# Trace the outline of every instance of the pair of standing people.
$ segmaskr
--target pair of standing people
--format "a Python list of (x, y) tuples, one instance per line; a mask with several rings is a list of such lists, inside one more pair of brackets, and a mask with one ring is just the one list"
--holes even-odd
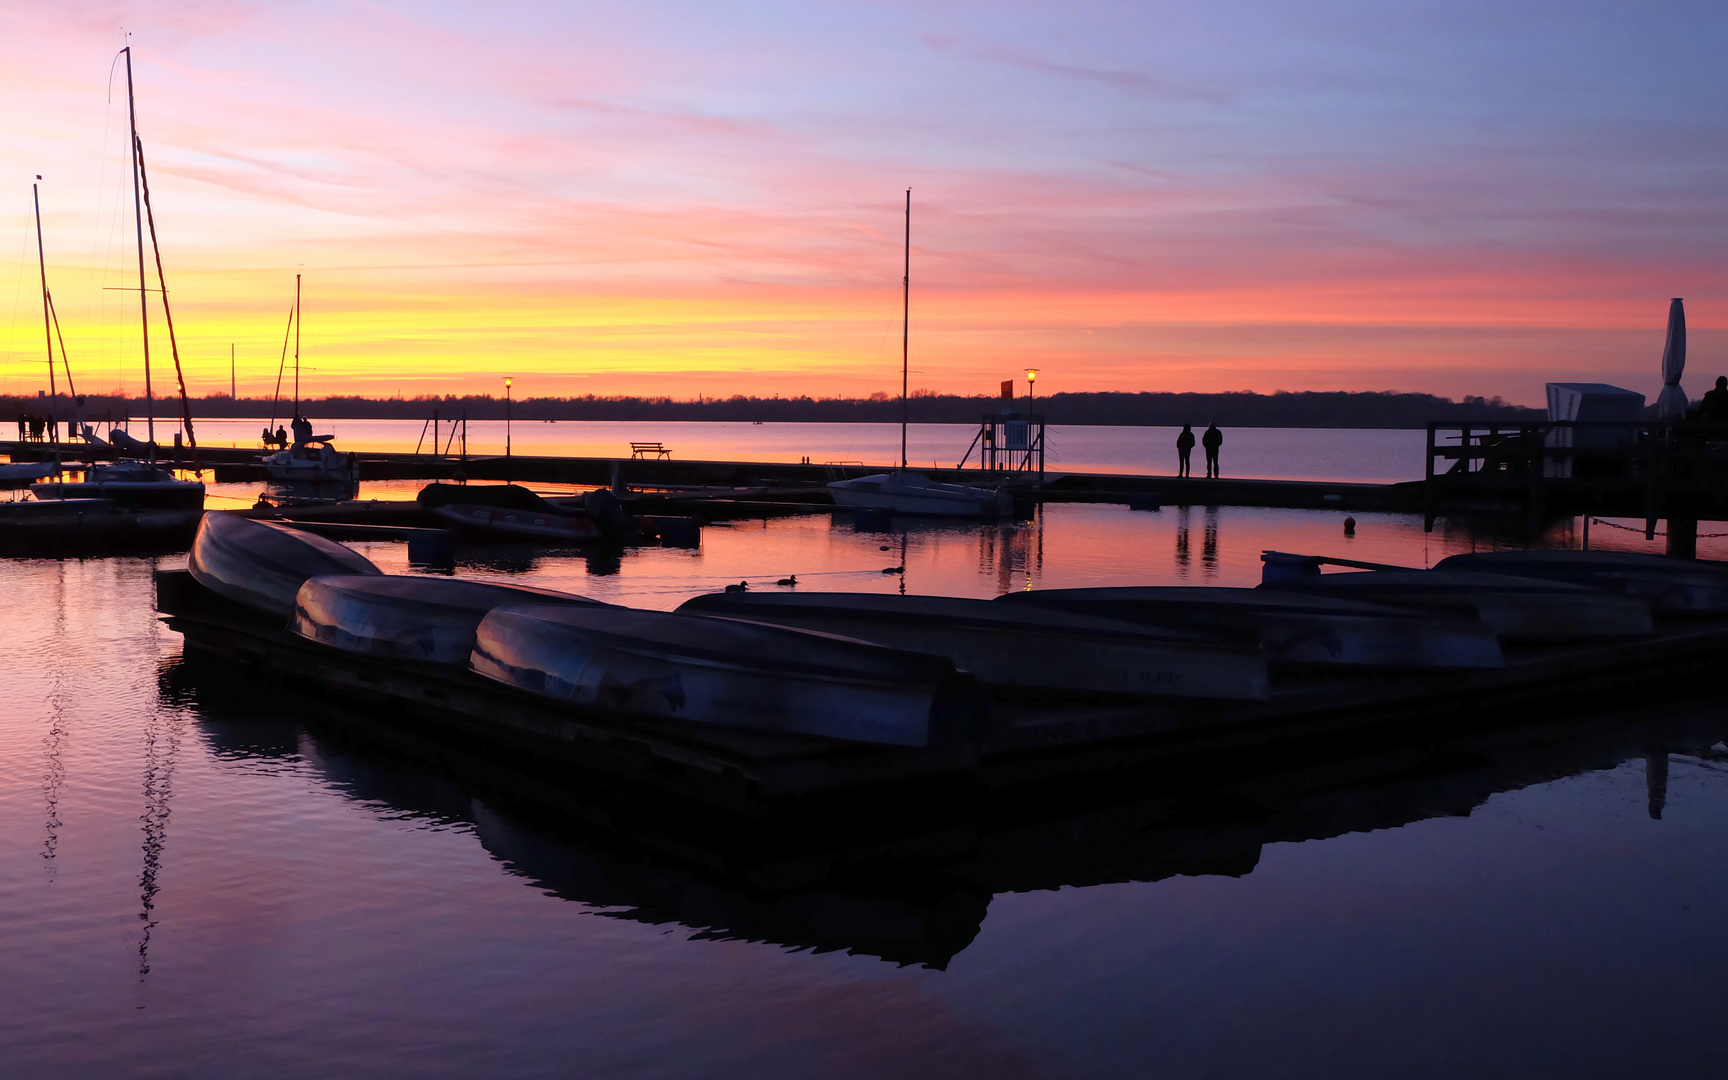
[[(1217, 427), (1216, 423), (1211, 423), (1199, 440), (1205, 452), (1207, 478), (1215, 478), (1219, 477), (1219, 450), (1223, 440), (1221, 431)], [(1185, 424), (1177, 439), (1177, 447), (1179, 458), (1179, 477), (1190, 477), (1190, 455), (1196, 441), (1190, 425)]]

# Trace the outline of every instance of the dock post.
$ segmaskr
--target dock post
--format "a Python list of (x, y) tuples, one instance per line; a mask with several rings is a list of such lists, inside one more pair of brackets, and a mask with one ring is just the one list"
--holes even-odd
[(1667, 521), (1666, 554), (1670, 558), (1696, 559), (1698, 523), (1696, 519), (1669, 517)]
[(1435, 478), (1433, 465), (1436, 442), (1435, 422), (1429, 422), (1427, 426), (1426, 443), (1424, 497), (1424, 532), (1433, 532), (1435, 518), (1435, 495), (1434, 490)]

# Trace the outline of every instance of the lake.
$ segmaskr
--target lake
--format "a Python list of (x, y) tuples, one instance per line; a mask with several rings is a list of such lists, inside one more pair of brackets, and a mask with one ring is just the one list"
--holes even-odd
[[(1027, 801), (984, 793), (962, 822), (933, 822), (928, 837), (888, 837), (857, 860), (779, 848), (746, 830), (721, 838), (572, 778), (561, 782), (190, 658), (153, 611), (151, 571), (184, 558), (0, 561), (8, 598), (0, 737), (0, 1074), (9, 1077), (951, 1077), (1725, 1075), (1715, 1011), (1728, 985), (1728, 748), (1725, 700), (1681, 702), (1599, 716), (1532, 715), (1530, 726), (1320, 764), (1233, 763), (1214, 776), (1155, 775)], [(642, 549), (611, 557), (510, 545), (462, 545), (456, 573), (523, 581), (662, 610), (738, 579), (762, 589), (793, 573), (804, 587), (988, 596), (1013, 589), (1128, 583), (1255, 584), (1266, 547), (1420, 566), (1497, 541), (1399, 515), (1359, 515), (1356, 536), (1342, 536), (1341, 514), (1232, 508), (1050, 505), (1027, 523), (860, 531), (828, 515), (709, 526), (698, 549)], [(354, 544), (389, 572), (412, 572), (401, 543)]]

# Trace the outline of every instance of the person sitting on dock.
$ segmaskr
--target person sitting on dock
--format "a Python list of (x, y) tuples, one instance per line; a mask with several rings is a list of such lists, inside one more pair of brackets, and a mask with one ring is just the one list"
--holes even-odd
[(1205, 451), (1207, 469), (1206, 476), (1210, 478), (1217, 478), (1219, 474), (1219, 450), (1223, 440), (1222, 435), (1215, 422), (1212, 422), (1200, 439)]
[(288, 439), (286, 430), (279, 425), (275, 433), (275, 444), (285, 449), (288, 444)]
[(1697, 414), (1700, 419), (1719, 422), (1728, 420), (1728, 376), (1718, 376), (1714, 389), (1706, 392), (1696, 407)]
[(1181, 433), (1177, 436), (1176, 444), (1179, 460), (1179, 477), (1189, 477), (1191, 473), (1191, 453), (1196, 440), (1189, 424), (1184, 424)]

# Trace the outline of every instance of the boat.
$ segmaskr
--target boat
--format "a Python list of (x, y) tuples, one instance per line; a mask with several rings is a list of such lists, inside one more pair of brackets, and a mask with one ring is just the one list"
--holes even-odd
[(967, 736), (984, 722), (984, 705), (975, 683), (943, 658), (794, 629), (692, 615), (606, 607), (507, 605), (493, 609), (480, 624), (470, 667), (478, 675), (546, 699), (640, 718), (903, 747), (937, 747)]
[(63, 498), (97, 498), (110, 500), (117, 510), (198, 510), (204, 506), (205, 486), (202, 482), (177, 478), (169, 469), (151, 462), (123, 459), (112, 463), (79, 466), (69, 463), (62, 468), (69, 470), (82, 469), (83, 479), (78, 481), (56, 480), (39, 481), (31, 486), (32, 496), (40, 500), (55, 500)]
[(1013, 516), (1014, 508), (1013, 494), (1003, 489), (937, 482), (908, 468), (907, 450), (909, 363), (910, 193), (908, 189), (905, 219), (905, 275), (903, 281), (903, 301), (901, 461), (898, 470), (831, 482), (826, 487), (836, 505), (856, 509), (884, 510), (902, 515), (993, 519)]
[(1604, 640), (1649, 636), (1655, 628), (1649, 605), (1640, 598), (1562, 582), (1475, 571), (1435, 569), (1429, 570), (1386, 570), (1315, 575), (1261, 587), (1321, 594), (1417, 608), (1484, 622), (1504, 641), (1546, 642)]
[(194, 581), (220, 596), (258, 612), (285, 620), (292, 616), (298, 591), (308, 578), (331, 575), (381, 575), (381, 571), (365, 557), (340, 543), (274, 522), (258, 520), (223, 511), (205, 512), (189, 553), (188, 568)]
[(263, 457), (263, 465), (270, 479), (284, 483), (350, 482), (358, 478), (358, 466), (354, 455), (337, 452), (332, 445), (334, 435), (315, 435), (303, 440), (297, 440), (287, 449)]
[(824, 632), (944, 657), (991, 687), (1147, 697), (1263, 700), (1268, 694), (1266, 663), (1255, 643), (1233, 646), (1204, 631), (1137, 624), (1053, 610), (1019, 608), (981, 599), (912, 595), (852, 593), (740, 593), (698, 595), (680, 607), (679, 612), (733, 618)]
[(1597, 550), (1539, 550), (1466, 553), (1447, 557), (1435, 565), (1436, 570), (1474, 571), (1563, 582), (1617, 592), (1643, 599), (1657, 615), (1696, 615), (1728, 613), (1728, 566), (1704, 560), (1679, 559), (1643, 553)]
[(474, 647), (476, 629), (487, 613), (499, 605), (510, 603), (605, 605), (585, 597), (521, 585), (417, 575), (349, 575), (309, 577), (298, 589), (291, 627), (299, 636), (347, 651), (383, 658), (466, 666)]
[(1442, 618), (1417, 610), (1342, 598), (1246, 588), (1174, 586), (1034, 590), (1003, 594), (994, 603), (1067, 611), (1137, 623), (1177, 626), (1243, 635), (1259, 643), (1269, 664), (1299, 668), (1430, 670), (1494, 669), (1505, 664), (1499, 642), (1491, 628), (1478, 621)]
[(594, 490), (580, 497), (554, 503), (521, 486), (511, 484), (495, 485), (431, 484), (421, 490), (417, 500), (432, 516), (465, 532), (562, 545), (580, 545), (604, 542), (637, 543), (657, 535), (651, 524), (626, 512), (615, 495), (605, 489)]
[(52, 462), (31, 463), (26, 462), (0, 465), (0, 490), (21, 490), (29, 488), (36, 482), (52, 475), (61, 467)]
[[(315, 435), (309, 420), (301, 416), (299, 412), (302, 275), (296, 274), (295, 294), (284, 342), (283, 357), (277, 380), (278, 394), (287, 359), (288, 342), (287, 333), (292, 333), (294, 369), (293, 393), (292, 444), (278, 451), (262, 457), (261, 462), (270, 479), (286, 483), (350, 483), (358, 479), (358, 466), (354, 455), (339, 452), (331, 445), (335, 437), (331, 434)], [(279, 401), (279, 397), (273, 401), (273, 409)]]

